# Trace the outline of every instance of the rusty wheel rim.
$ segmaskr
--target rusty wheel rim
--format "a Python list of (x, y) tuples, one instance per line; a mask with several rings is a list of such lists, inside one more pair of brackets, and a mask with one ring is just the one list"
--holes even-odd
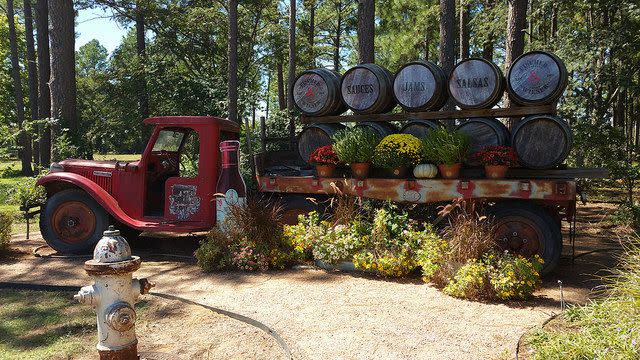
[(498, 247), (503, 251), (508, 251), (529, 258), (537, 254), (543, 256), (544, 251), (543, 240), (543, 235), (534, 222), (522, 217), (506, 217), (498, 221), (495, 228), (495, 236)]
[(53, 229), (57, 237), (66, 243), (75, 244), (81, 243), (89, 239), (94, 232), (96, 227), (96, 216), (89, 206), (79, 201), (70, 201), (62, 204), (57, 207), (54, 212), (51, 220)]

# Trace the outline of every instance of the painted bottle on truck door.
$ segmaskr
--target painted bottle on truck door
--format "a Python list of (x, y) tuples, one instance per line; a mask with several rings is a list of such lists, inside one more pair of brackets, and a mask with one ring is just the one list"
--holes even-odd
[(217, 226), (221, 226), (229, 212), (231, 207), (235, 205), (242, 205), (246, 203), (246, 186), (239, 170), (239, 149), (240, 143), (236, 140), (228, 140), (220, 143), (221, 159), (221, 170), (216, 189), (216, 222)]

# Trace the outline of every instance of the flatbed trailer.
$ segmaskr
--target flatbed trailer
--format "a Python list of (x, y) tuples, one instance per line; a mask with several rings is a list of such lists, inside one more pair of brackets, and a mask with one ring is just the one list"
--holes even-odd
[[(403, 203), (425, 205), (435, 205), (462, 200), (470, 207), (486, 212), (495, 218), (495, 238), (501, 248), (527, 256), (538, 254), (546, 261), (544, 272), (550, 272), (557, 264), (563, 247), (562, 220), (569, 223), (569, 239), (572, 257), (574, 255), (576, 203), (578, 196), (585, 199), (577, 184), (577, 178), (607, 178), (609, 173), (603, 169), (562, 168), (543, 170), (517, 168), (509, 169), (505, 179), (486, 179), (481, 168), (464, 168), (459, 179), (420, 179), (408, 178), (400, 179), (380, 178), (374, 173), (371, 178), (361, 179), (352, 178), (348, 169), (339, 170), (337, 177), (321, 178), (292, 150), (271, 152), (265, 151), (265, 144), (269, 142), (263, 122), (261, 130), (263, 149), (255, 158), (257, 187), (259, 192), (280, 196), (285, 206), (285, 220), (295, 222), (297, 215), (306, 213), (318, 207), (305, 200), (309, 198), (327, 198), (338, 194)], [(300, 122), (304, 124), (323, 123), (338, 123), (368, 121), (406, 121), (416, 119), (434, 119), (445, 121), (479, 117), (518, 118), (529, 115), (557, 113), (555, 104), (523, 107), (444, 111), (404, 112), (391, 114), (349, 115), (314, 117), (301, 117)]]

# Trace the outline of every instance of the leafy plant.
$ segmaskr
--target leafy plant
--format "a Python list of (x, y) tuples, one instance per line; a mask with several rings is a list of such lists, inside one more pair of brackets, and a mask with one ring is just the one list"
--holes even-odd
[(496, 258), (495, 262), (491, 260), (492, 268), (490, 276), (490, 282), (496, 297), (503, 300), (510, 299), (524, 299), (529, 298), (540, 284), (540, 278), (539, 274), (543, 267), (544, 262), (540, 256), (535, 255), (533, 259), (529, 260), (519, 255), (505, 254)]
[(406, 166), (411, 166), (419, 163), (422, 159), (422, 144), (419, 139), (412, 135), (408, 134), (393, 134), (385, 137), (380, 142), (375, 148), (373, 160), (373, 164), (379, 168), (390, 169)]
[(345, 225), (339, 225), (335, 226), (327, 226), (324, 232), (313, 245), (313, 255), (314, 259), (322, 261), (326, 263), (335, 264), (344, 261), (351, 261), (355, 252), (361, 247), (359, 235), (350, 227)]
[[(10, 190), (10, 195), (9, 200), (12, 204), (22, 206), (29, 206), (43, 203), (46, 199), (46, 192), (44, 187), (36, 185), (38, 178), (26, 178), (25, 180), (15, 184)], [(39, 176), (42, 176), (46, 173), (43, 173)]]
[(380, 141), (380, 136), (368, 128), (354, 127), (355, 128), (341, 130), (334, 135), (333, 140), (334, 142), (333, 147), (340, 161), (347, 164), (358, 163), (367, 163), (372, 161), (376, 147)]
[(468, 135), (455, 130), (451, 131), (445, 127), (440, 127), (431, 130), (423, 140), (423, 156), (430, 161), (439, 164), (444, 164), (451, 165), (461, 163), (465, 158), (469, 150), (470, 144), (470, 140)]
[(340, 162), (332, 146), (328, 145), (318, 148), (311, 153), (309, 157), (309, 163), (313, 165), (336, 165)]
[(283, 268), (298, 260), (297, 253), (293, 251), (292, 245), (284, 235), (280, 220), (282, 209), (279, 205), (261, 200), (250, 198), (246, 204), (232, 207), (229, 214), (220, 228), (212, 229), (195, 254), (199, 264), (204, 270), (209, 271), (233, 268), (244, 270), (264, 270), (268, 268)]
[(479, 299), (489, 297), (491, 292), (490, 293), (489, 277), (488, 279), (489, 270), (488, 266), (483, 262), (477, 259), (471, 259), (458, 269), (455, 275), (443, 289), (442, 291), (447, 294), (455, 297), (471, 299)]
[(510, 167), (516, 166), (518, 162), (518, 158), (513, 147), (507, 146), (498, 146), (487, 146), (481, 151), (476, 152), (473, 156), (476, 159), (483, 165), (504, 165)]

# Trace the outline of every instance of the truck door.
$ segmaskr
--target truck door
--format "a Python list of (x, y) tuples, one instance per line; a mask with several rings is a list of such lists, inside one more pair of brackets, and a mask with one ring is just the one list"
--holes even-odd
[(205, 189), (203, 185), (205, 183), (202, 175), (199, 170), (200, 166), (200, 145), (199, 132), (191, 129), (186, 133), (178, 152), (178, 174), (167, 179), (165, 185), (165, 203), (164, 216), (167, 221), (177, 221), (198, 222), (205, 221), (208, 212), (204, 209), (213, 205), (207, 203), (209, 189)]

